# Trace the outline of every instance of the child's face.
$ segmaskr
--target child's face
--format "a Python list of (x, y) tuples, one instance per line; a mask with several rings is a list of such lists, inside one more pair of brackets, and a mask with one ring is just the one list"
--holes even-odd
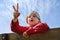
[(32, 25), (36, 25), (39, 21), (38, 16), (37, 18), (36, 14), (32, 13), (28, 16), (28, 24), (34, 26)]

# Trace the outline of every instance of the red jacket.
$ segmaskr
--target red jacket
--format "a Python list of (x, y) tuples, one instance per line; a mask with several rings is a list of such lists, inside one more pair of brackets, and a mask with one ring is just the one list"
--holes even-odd
[(11, 30), (16, 33), (20, 34), (24, 32), (25, 32), (29, 35), (37, 33), (41, 33), (46, 32), (49, 28), (47, 24), (45, 23), (38, 23), (37, 25), (33, 26), (28, 26), (30, 27), (26, 26), (20, 26), (18, 21), (14, 23), (12, 20), (11, 25)]

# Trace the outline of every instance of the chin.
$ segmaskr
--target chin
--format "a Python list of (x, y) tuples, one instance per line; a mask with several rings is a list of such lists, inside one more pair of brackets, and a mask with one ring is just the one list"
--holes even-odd
[(38, 23), (32, 22), (34, 23), (30, 23), (30, 25), (36, 25)]

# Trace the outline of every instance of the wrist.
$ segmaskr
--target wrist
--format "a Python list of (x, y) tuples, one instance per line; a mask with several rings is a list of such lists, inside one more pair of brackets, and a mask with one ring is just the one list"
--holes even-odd
[(13, 21), (13, 22), (17, 22), (18, 18), (14, 18)]

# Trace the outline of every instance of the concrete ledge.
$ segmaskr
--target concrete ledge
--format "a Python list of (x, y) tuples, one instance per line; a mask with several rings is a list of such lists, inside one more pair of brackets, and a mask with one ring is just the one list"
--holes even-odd
[(60, 40), (60, 29), (50, 29), (52, 30), (48, 30), (46, 33), (40, 34), (31, 35), (30, 38), (26, 39), (27, 38), (23, 38), (23, 40)]
[[(15, 33), (8, 34), (8, 36), (9, 40), (60, 40), (60, 28), (55, 28), (57, 29), (51, 29), (46, 32), (47, 33), (40, 34), (36, 34), (32, 35), (28, 38), (25, 38), (21, 35), (19, 35)], [(1, 35), (0, 37), (2, 38)]]

